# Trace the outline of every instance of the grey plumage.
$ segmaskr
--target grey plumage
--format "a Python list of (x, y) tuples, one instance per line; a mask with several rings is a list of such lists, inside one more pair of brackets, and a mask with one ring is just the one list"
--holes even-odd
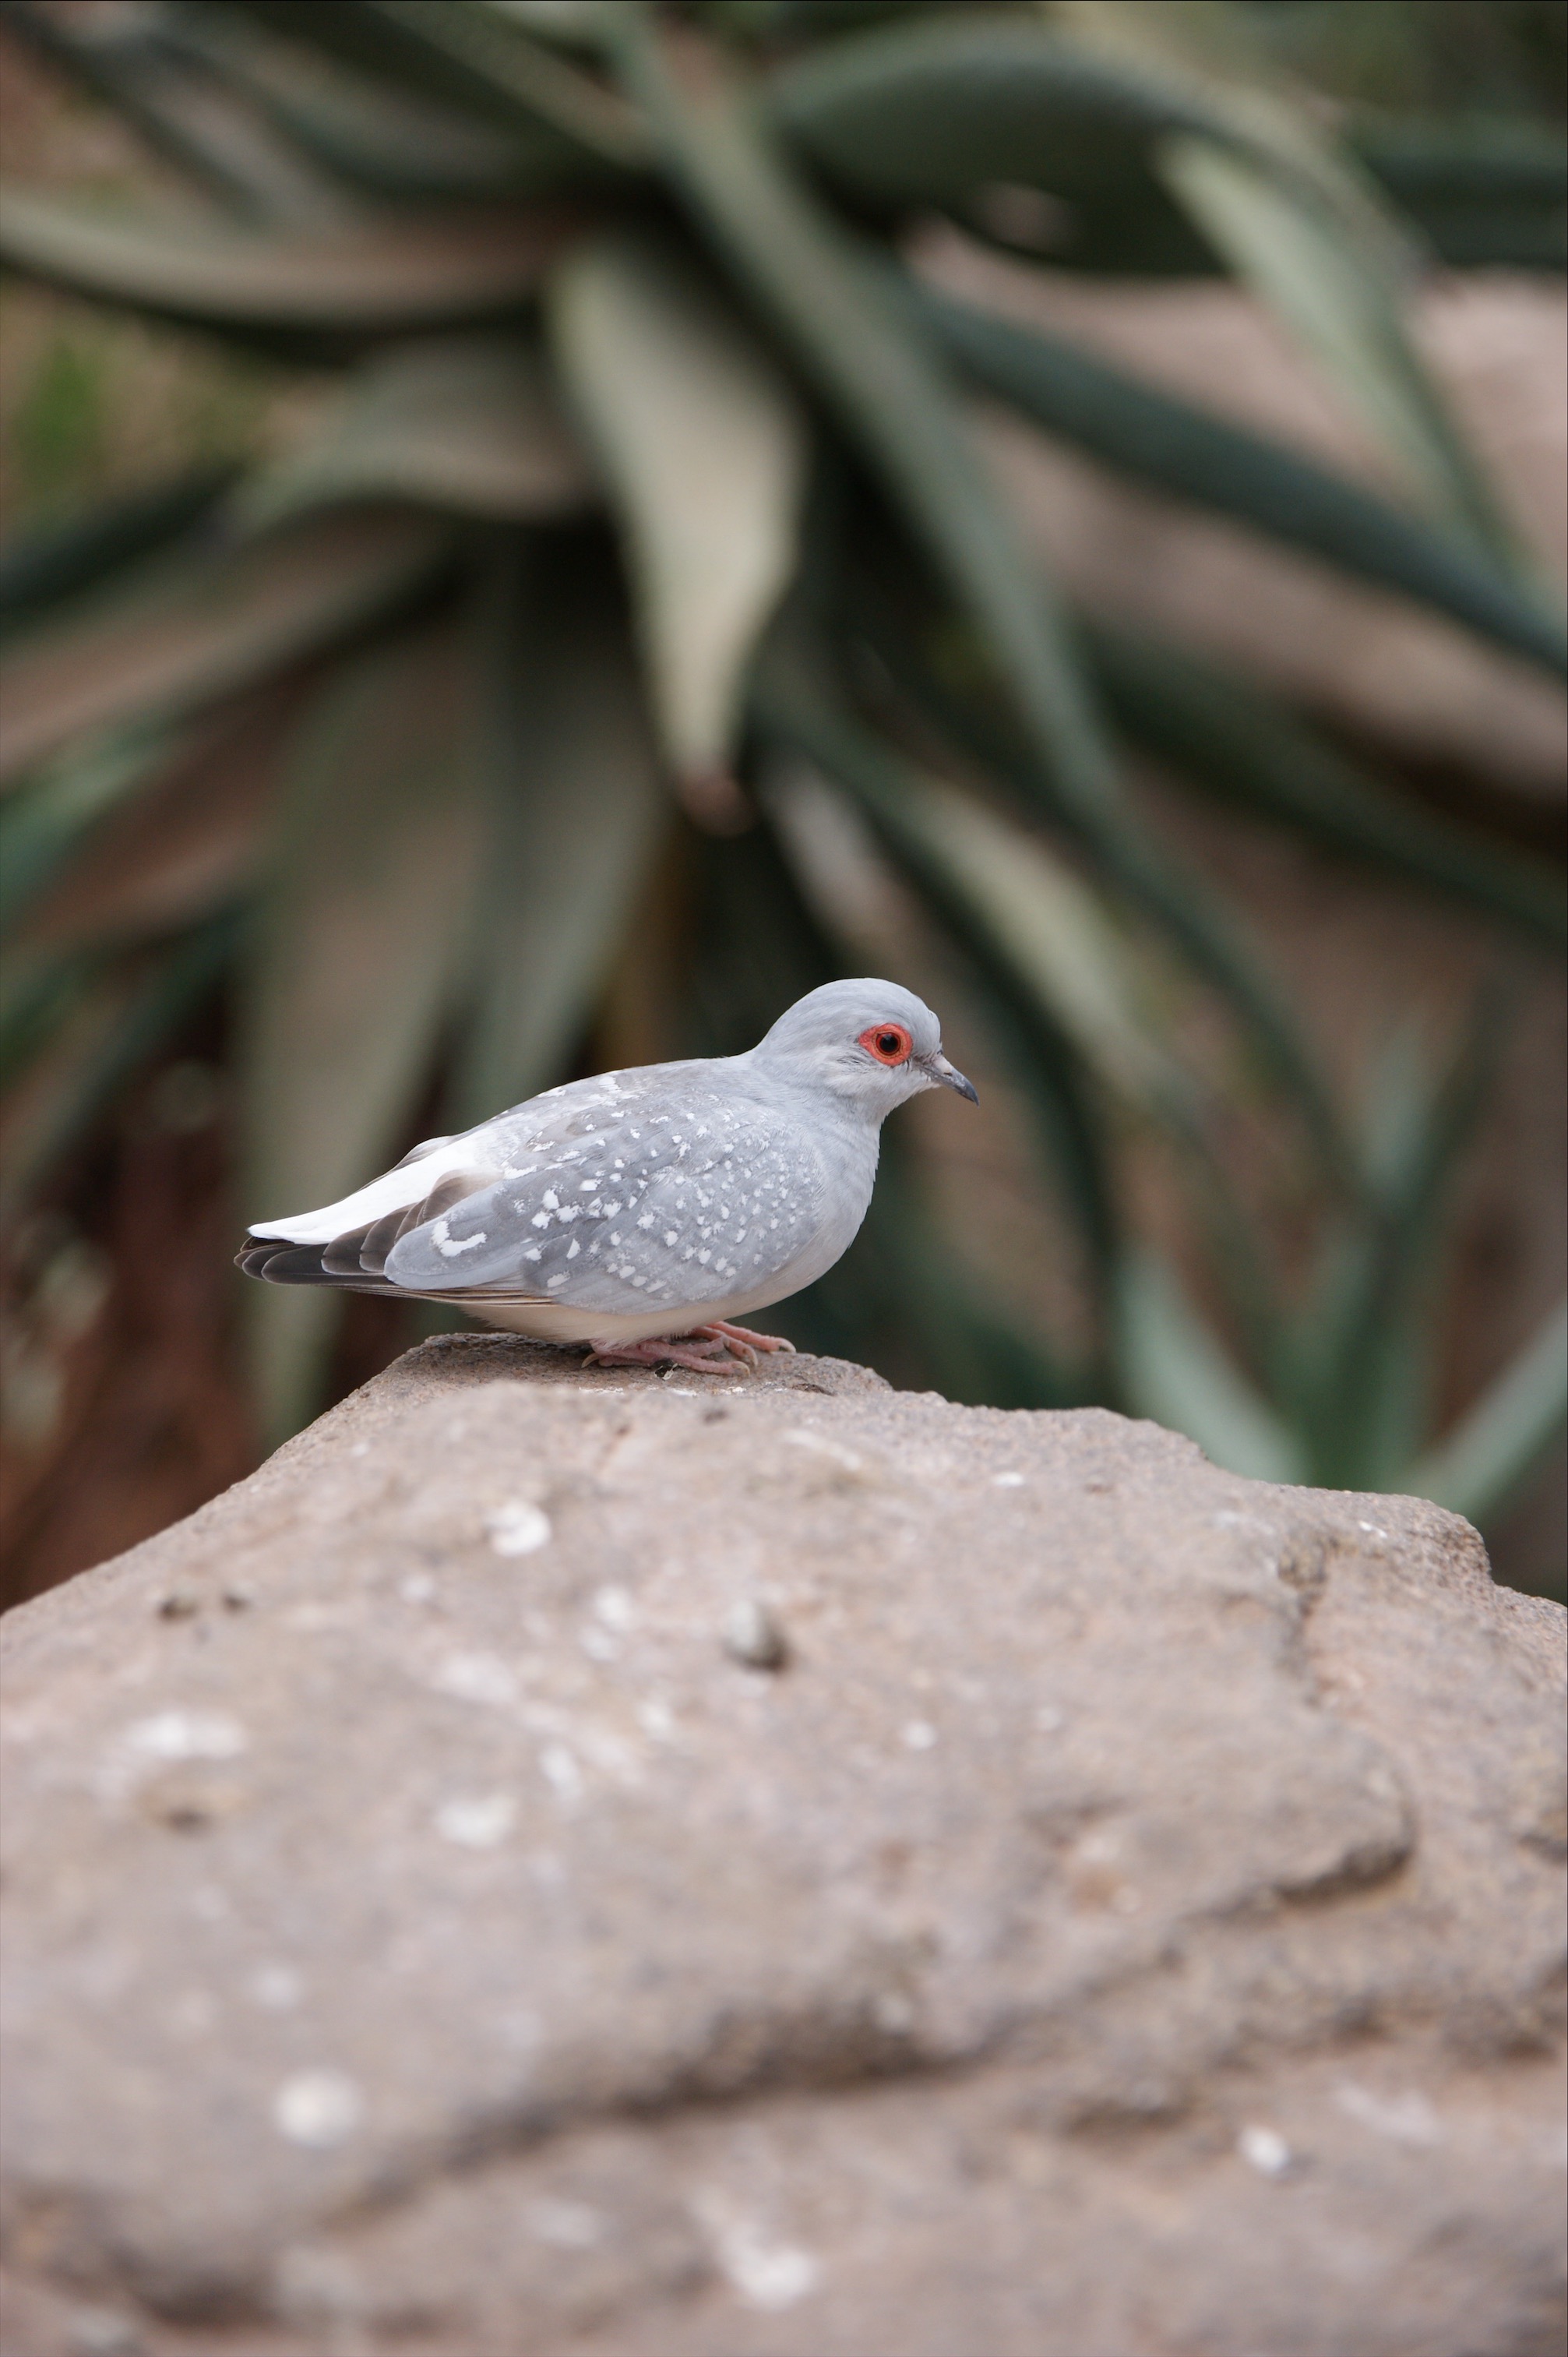
[[(781, 1299), (831, 1267), (860, 1228), (874, 1184), (881, 1119), (897, 1103), (938, 1082), (973, 1092), (941, 1056), (937, 1018), (910, 992), (870, 980), (828, 985), (791, 1007), (757, 1048), (739, 1057), (636, 1068), (554, 1089), (456, 1137), (430, 1140), (381, 1178), (324, 1211), (255, 1224), (240, 1265), (271, 1282), (322, 1284), (453, 1301), (488, 1321), (558, 1341), (668, 1336)], [(901, 1028), (908, 1051), (891, 1067), (864, 1036), (895, 1041)]]

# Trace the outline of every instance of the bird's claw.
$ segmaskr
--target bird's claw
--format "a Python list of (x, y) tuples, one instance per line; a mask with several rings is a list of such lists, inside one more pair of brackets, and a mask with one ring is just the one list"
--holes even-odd
[(735, 1371), (737, 1362), (749, 1373), (759, 1364), (759, 1352), (794, 1351), (795, 1346), (785, 1338), (768, 1336), (716, 1319), (690, 1330), (686, 1335), (621, 1344), (609, 1340), (591, 1345), (585, 1365), (625, 1366), (678, 1366), (693, 1372), (713, 1374)]

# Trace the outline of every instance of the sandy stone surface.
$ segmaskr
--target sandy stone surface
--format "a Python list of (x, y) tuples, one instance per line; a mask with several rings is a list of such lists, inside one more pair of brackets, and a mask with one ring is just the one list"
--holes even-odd
[(1563, 1614), (1494, 1586), (1469, 1526), (1417, 1501), (1271, 1488), (1214, 1470), (1187, 1441), (1101, 1411), (1016, 1415), (891, 1392), (865, 1371), (802, 1357), (735, 1384), (596, 1370), (501, 1337), (427, 1343), (185, 1524), (12, 1614), (4, 1625), (6, 2357), (1555, 2357), (1563, 2335)]

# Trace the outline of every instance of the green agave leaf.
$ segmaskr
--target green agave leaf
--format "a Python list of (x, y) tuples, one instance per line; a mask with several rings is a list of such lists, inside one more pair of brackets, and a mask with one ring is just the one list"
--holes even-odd
[(445, 525), (407, 510), (370, 509), (307, 517), (261, 539), (155, 565), (91, 610), (30, 636), (8, 661), (0, 702), (0, 781), (16, 779), (79, 736), (136, 717), (166, 718), (220, 698), (383, 615), (432, 578), (450, 556), (452, 542)]
[(415, 91), (474, 112), (483, 119), (545, 135), (553, 141), (558, 169), (566, 174), (584, 166), (618, 170), (638, 163), (642, 149), (636, 120), (619, 98), (568, 60), (531, 40), (522, 27), (457, 0), (243, 0), (250, 14), (275, 31), (319, 46), (334, 55)]
[(1064, 0), (1058, 13), (1069, 31), (1096, 55), (1162, 79), (1210, 118), (1208, 126), (1167, 134), (1155, 150), (1155, 168), (1217, 249), (1316, 358), (1435, 511), (1515, 568), (1518, 556), (1489, 490), (1405, 332), (1402, 306), (1418, 258), (1409, 236), (1383, 204), (1376, 186), (1277, 85), (1243, 15), (1180, 0), (1154, 10), (1121, 0)]
[(1231, 1471), (1268, 1481), (1299, 1483), (1309, 1478), (1305, 1451), (1300, 1440), (1245, 1377), (1190, 1306), (1174, 1272), (1154, 1253), (1134, 1249), (1123, 1259), (1119, 1293), (1121, 1359), (1129, 1405), (1196, 1441), (1213, 1461)]
[(1345, 127), (1347, 144), (1388, 196), (1419, 228), (1440, 259), (1451, 267), (1516, 267), (1562, 272), (1568, 264), (1568, 216), (1563, 200), (1568, 172), (1568, 142), (1551, 125), (1519, 118), (1483, 118), (1460, 124), (1448, 120), (1353, 114)]
[[(1043, 1339), (994, 1298), (982, 1275), (964, 1265), (929, 1208), (916, 1157), (897, 1126), (885, 1133), (876, 1187), (864, 1229), (843, 1261), (825, 1279), (783, 1307), (788, 1330), (800, 1346), (879, 1365), (898, 1383), (933, 1384), (948, 1397), (994, 1405), (1035, 1407), (1078, 1405), (1092, 1391), (1081, 1372), (1060, 1364)], [(683, 879), (694, 936), (692, 1052), (724, 1055), (749, 1049), (782, 1009), (815, 987), (866, 963), (867, 948), (855, 933), (819, 920), (821, 859), (812, 862), (810, 888), (796, 879), (802, 779), (771, 779), (763, 799), (768, 823), (734, 838), (705, 837), (690, 845), (693, 871)]]
[(236, 512), (252, 529), (309, 508), (353, 500), (394, 499), (454, 513), (517, 521), (562, 515), (593, 503), (595, 481), (559, 408), (542, 355), (520, 339), (463, 338), (392, 349), (360, 367), (318, 439), (248, 485)]
[(1482, 835), (1394, 793), (1240, 677), (1176, 647), (1085, 617), (1079, 623), (1083, 640), (1109, 708), (1127, 737), (1198, 791), (1296, 826), (1337, 851), (1440, 890), (1555, 946), (1568, 937), (1568, 908), (1561, 877), (1545, 862), (1499, 848)]
[(83, 836), (104, 815), (124, 799), (146, 789), (166, 769), (178, 741), (167, 727), (135, 723), (101, 733), (72, 748), (46, 771), (0, 806), (0, 935), (12, 936), (24, 911), (49, 887)]
[(135, 214), (6, 185), (0, 192), (0, 264), (91, 299), (178, 323), (266, 339), (315, 337), (336, 346), (370, 337), (425, 333), (515, 313), (532, 297), (547, 267), (582, 230), (582, 215), (565, 209), (471, 208), (378, 218), (316, 232), (245, 230), (207, 216)]
[[(478, 677), (469, 630), (451, 617), (386, 639), (340, 665), (306, 716), (297, 742), (274, 877), (256, 920), (240, 1059), (245, 1134), (244, 1208), (248, 1217), (278, 1215), (338, 1199), (374, 1172), (395, 1148), (462, 964), (462, 942), (472, 910), (481, 840), (481, 807), (474, 742)], [(331, 1291), (257, 1289), (248, 1302), (258, 1394), (268, 1431), (279, 1437), (310, 1413), (339, 1300)]]
[(1300, 1392), (1300, 1418), (1313, 1437), (1316, 1477), (1336, 1487), (1389, 1487), (1416, 1449), (1426, 1418), (1432, 1338), (1444, 1239), (1439, 1217), (1466, 1149), (1474, 1138), (1496, 1052), (1501, 1020), (1496, 988), (1479, 994), (1464, 1035), (1442, 1065), (1436, 1064), (1414, 1029), (1402, 1030), (1389, 1042), (1369, 1090), (1362, 1150), (1367, 1173), (1366, 1205), (1358, 1222), (1332, 1241), (1323, 1276), (1301, 1325), (1295, 1356), (1305, 1378)]
[[(132, 943), (190, 927), (242, 897), (258, 867), (274, 796), (280, 738), (295, 716), (303, 689), (297, 679), (244, 696), (181, 731), (161, 731), (146, 748), (147, 760), (109, 801), (84, 813), (70, 790), (83, 800), (74, 770), (65, 765), (69, 827), (56, 812), (51, 875), (24, 913), (10, 943), (7, 962), (18, 963)], [(18, 795), (0, 820), (0, 871), (5, 871), (10, 815), (32, 797)]]
[(0, 549), (0, 641), (7, 641), (60, 604), (90, 588), (120, 567), (176, 539), (206, 514), (233, 480), (237, 468), (227, 461), (182, 472), (175, 479), (103, 503), (84, 515), (12, 537)]
[(535, 558), (519, 582), (503, 574), (490, 587), (482, 623), (484, 760), (492, 811), (474, 974), (450, 1119), (467, 1126), (559, 1079), (620, 946), (647, 863), (670, 816), (618, 585), (604, 550), (578, 539)]
[(614, 19), (620, 62), (695, 210), (753, 296), (771, 312), (890, 490), (898, 508), (982, 631), (1062, 813), (1095, 848), (1122, 887), (1155, 913), (1242, 1014), (1296, 1099), (1326, 1159), (1342, 1173), (1349, 1167), (1332, 1109), (1285, 1009), (1201, 885), (1152, 851), (1127, 812), (1090, 690), (1064, 617), (987, 478), (944, 370), (903, 315), (883, 280), (799, 183), (708, 59), (698, 88), (685, 49), (674, 53), (641, 8), (626, 0)]
[(241, 83), (295, 144), (341, 181), (377, 195), (408, 200), (450, 198), (489, 199), (548, 188), (562, 168), (559, 144), (553, 137), (534, 138), (513, 122), (504, 129), (469, 112), (434, 101), (427, 85), (416, 91), (352, 69), (330, 50), (272, 36), (242, 7), (228, 5), (181, 19), (182, 35)]
[(0, 1136), (0, 1218), (12, 1219), (57, 1163), (85, 1135), (106, 1105), (218, 981), (234, 953), (235, 928), (231, 916), (222, 915), (146, 966), (122, 968), (89, 980), (81, 989), (68, 992), (62, 1019), (49, 1023), (42, 1050), (8, 1091)]
[(85, 38), (72, 16), (24, 0), (6, 0), (3, 22), (132, 122), (161, 151), (238, 210), (260, 220), (314, 225), (349, 216), (353, 209), (343, 189), (278, 134), (237, 89), (190, 48), (188, 18), (123, 10), (98, 16)]
[(1401, 1488), (1483, 1524), (1495, 1518), (1559, 1436), (1568, 1413), (1568, 1302), (1552, 1315), (1443, 1441), (1401, 1475)]
[(969, 926), (1050, 1014), (1092, 1071), (1124, 1102), (1144, 1114), (1190, 1128), (1197, 1111), (1195, 1087), (1148, 1018), (1143, 1005), (1146, 979), (1137, 972), (1134, 955), (1095, 892), (1039, 839), (998, 816), (972, 796), (899, 762), (896, 789), (886, 757), (879, 772), (865, 760), (857, 773), (862, 802), (870, 789), (880, 830), (916, 857), (922, 874), (943, 879), (944, 898), (967, 904)]
[[(1096, 1118), (1089, 1103), (1078, 1047), (1055, 999), (1051, 978), (1020, 961), (993, 930), (991, 909), (973, 898), (951, 874), (943, 843), (927, 840), (908, 813), (909, 775), (903, 760), (827, 699), (796, 651), (774, 642), (766, 651), (752, 694), (753, 716), (766, 737), (805, 758), (857, 803), (895, 860), (956, 937), (985, 984), (988, 1017), (1009, 1057), (1025, 1075), (1043, 1126), (1045, 1142), (1084, 1244), (1092, 1276), (1103, 1286), (1116, 1251), (1117, 1214)], [(775, 818), (785, 844), (791, 845), (789, 797), (775, 793)], [(1094, 1024), (1105, 1024), (1103, 996), (1093, 991), (1079, 994), (1074, 1017), (1082, 1025), (1084, 998), (1096, 1001)], [(1134, 1063), (1140, 1052), (1118, 1038), (1122, 1055)]]
[(374, 12), (412, 42), (422, 42), (459, 71), (471, 75), (475, 96), (498, 94), (509, 108), (545, 125), (585, 152), (618, 169), (635, 168), (649, 159), (649, 144), (639, 121), (619, 94), (549, 48), (540, 48), (521, 19), (502, 17), (464, 0), (455, 7), (446, 0), (370, 0)]
[(1153, 141), (1164, 134), (1208, 124), (1211, 112), (1163, 78), (1101, 59), (1035, 16), (962, 9), (869, 30), (808, 52), (775, 71), (766, 87), (768, 116), (813, 165), (842, 188), (887, 205), (929, 204), (961, 199), (987, 184), (1033, 184), (1073, 200), (1143, 199), (1158, 209), (1162, 193), (1147, 165)]
[(547, 306), (552, 341), (569, 393), (597, 453), (627, 535), (655, 713), (669, 762), (696, 798), (734, 756), (743, 681), (754, 647), (793, 572), (808, 451), (805, 421), (789, 384), (722, 296), (668, 243), (637, 233), (616, 233), (578, 249), (553, 275)]
[[(1369, 183), (1313, 131), (1305, 117), (1242, 79), (1227, 49), (1223, 70), (1184, 30), (1181, 13), (1167, 5), (1128, 8), (1094, 4), (1055, 11), (1056, 24), (971, 11), (864, 35), (783, 70), (768, 84), (771, 117), (840, 186), (890, 204), (946, 203), (960, 210), (986, 184), (1025, 183), (1112, 220), (1140, 243), (1161, 245), (1162, 189), (1168, 191), (1217, 250), (1303, 338), (1441, 512), (1512, 564), (1512, 548), (1485, 487), (1404, 334), (1397, 302), (1410, 250)], [(1086, 224), (1064, 223), (1064, 259)]]
[(541, 38), (557, 42), (568, 48), (596, 53), (603, 47), (604, 0), (479, 0), (489, 12)]
[(1408, 341), (1401, 317), (1398, 293), (1337, 221), (1322, 214), (1310, 194), (1287, 186), (1269, 165), (1209, 139), (1188, 135), (1165, 142), (1158, 160), (1169, 185), (1231, 265), (1316, 358), (1436, 514), (1512, 566), (1517, 563), (1512, 540), (1444, 414), (1439, 396)]
[(1006, 400), (1049, 430), (1133, 477), (1196, 504), (1230, 514), (1348, 572), (1432, 605), (1508, 648), (1558, 672), (1568, 670), (1568, 644), (1562, 625), (1478, 555), (1472, 538), (1454, 538), (1290, 448), (1153, 388), (1059, 338), (1022, 327), (911, 282), (915, 301), (942, 347), (979, 385)]

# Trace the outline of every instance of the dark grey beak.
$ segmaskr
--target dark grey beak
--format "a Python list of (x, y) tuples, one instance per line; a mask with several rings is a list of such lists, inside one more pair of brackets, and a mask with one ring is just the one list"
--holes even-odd
[(972, 1103), (978, 1103), (977, 1092), (972, 1082), (953, 1066), (940, 1051), (921, 1060), (933, 1079), (950, 1088)]

